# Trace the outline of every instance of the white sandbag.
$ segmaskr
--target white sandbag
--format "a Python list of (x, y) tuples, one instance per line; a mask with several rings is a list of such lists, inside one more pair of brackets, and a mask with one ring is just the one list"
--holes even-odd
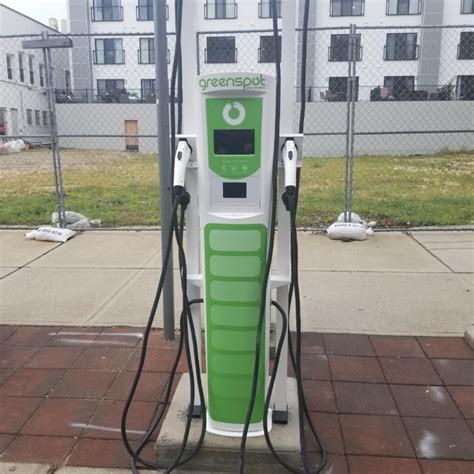
[(359, 241), (366, 240), (368, 236), (367, 233), (367, 227), (364, 225), (359, 223), (343, 222), (336, 222), (331, 225), (327, 228), (327, 233), (330, 239), (337, 240), (355, 240)]
[(90, 229), (91, 225), (88, 219), (84, 218), (70, 224), (66, 224), (68, 229), (75, 230), (85, 230)]
[(50, 226), (42, 226), (35, 230), (25, 233), (26, 239), (31, 240), (49, 241), (58, 242), (65, 242), (76, 234), (76, 232), (70, 229), (58, 228)]
[[(66, 224), (72, 224), (81, 220), (87, 219), (84, 215), (71, 211), (67, 211), (66, 210), (65, 215)], [(52, 223), (54, 224), (58, 224), (59, 222), (59, 216), (57, 212), (53, 212), (52, 215)]]
[(3, 144), (1, 149), (3, 153), (15, 153), (23, 151), (25, 148), (25, 142), (21, 139), (17, 140), (11, 140)]

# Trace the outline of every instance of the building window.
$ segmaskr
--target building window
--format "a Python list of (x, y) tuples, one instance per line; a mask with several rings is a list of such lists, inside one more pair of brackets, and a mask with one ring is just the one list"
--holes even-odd
[(92, 21), (98, 22), (101, 21), (123, 21), (123, 8), (121, 5), (121, 0), (94, 0), (91, 9), (91, 15)]
[(139, 44), (140, 48), (138, 51), (138, 64), (155, 64), (154, 38), (139, 38)]
[(7, 54), (6, 57), (7, 75), (7, 77), (9, 80), (13, 80), (13, 55), (9, 54)]
[(474, 0), (461, 0), (461, 13), (464, 14), (473, 14), (474, 12)]
[(365, 0), (331, 0), (330, 5), (330, 16), (360, 16), (364, 15), (365, 4)]
[(0, 135), (6, 135), (6, 109), (4, 108), (0, 108)]
[(384, 59), (388, 61), (403, 60), (416, 60), (418, 56), (417, 33), (388, 33), (386, 39), (386, 44), (384, 48)]
[(457, 92), (459, 100), (474, 100), (474, 75), (463, 75), (461, 76), (457, 76)]
[(24, 53), (18, 53), (19, 71), (19, 76), (20, 82), (25, 82), (24, 60)]
[(204, 6), (204, 17), (207, 19), (233, 19), (237, 18), (237, 2), (230, 0), (208, 0)]
[(421, 0), (387, 0), (386, 7), (386, 15), (413, 15), (421, 13)]
[[(258, 7), (258, 13), (260, 18), (273, 18), (273, 3), (268, 0), (266, 1), (259, 2)], [(276, 4), (276, 14), (278, 18), (281, 18), (281, 1), (277, 1)]]
[(48, 113), (47, 111), (43, 111), (42, 114), (43, 122), (43, 126), (48, 126)]
[[(273, 36), (260, 36), (259, 59), (259, 63), (275, 63), (275, 44)], [(278, 36), (278, 59), (281, 63), (281, 36)]]
[[(331, 35), (331, 44), (329, 48), (329, 53), (328, 55), (329, 61), (348, 61), (349, 59), (350, 46), (349, 42), (350, 36), (349, 34), (338, 34), (336, 35)], [(360, 61), (362, 58), (361, 35), (356, 35), (355, 54), (356, 61)]]
[(120, 94), (126, 93), (123, 79), (98, 79), (97, 82), (97, 89), (98, 97), (106, 102), (118, 102)]
[[(328, 101), (347, 101), (350, 96), (348, 98), (348, 91), (350, 95), (350, 91), (348, 89), (348, 76), (344, 76), (340, 77), (329, 77), (329, 86), (328, 91), (326, 95)], [(360, 78), (356, 77), (355, 92), (355, 100), (358, 100), (359, 79)]]
[(124, 54), (122, 39), (112, 38), (108, 38), (106, 39), (96, 39), (95, 42), (94, 60), (94, 64), (125, 64), (125, 52)]
[(41, 87), (45, 87), (45, 66), (42, 64), (40, 64), (39, 67), (39, 77), (40, 85)]
[(156, 99), (155, 92), (155, 79), (142, 79), (141, 82), (141, 98), (145, 101), (153, 101)]
[(33, 110), (31, 109), (26, 109), (27, 120), (27, 124), (29, 125), (33, 125)]
[(235, 47), (235, 37), (231, 36), (217, 36), (215, 37), (207, 37), (207, 47), (205, 50), (205, 62), (213, 64), (220, 63), (237, 63), (237, 50)]
[(71, 86), (71, 74), (69, 70), (65, 70), (65, 87), (67, 92), (71, 91), (72, 87)]
[(29, 78), (30, 84), (34, 84), (35, 80), (34, 75), (34, 57), (33, 55), (29, 55), (28, 60), (29, 74)]
[(384, 87), (388, 89), (388, 95), (396, 100), (410, 100), (411, 97), (414, 90), (414, 76), (384, 76)]
[(458, 59), (474, 59), (474, 32), (461, 32), (460, 37), (460, 42), (458, 46)]
[(35, 119), (35, 125), (37, 126), (41, 126), (41, 117), (39, 109), (34, 111)]

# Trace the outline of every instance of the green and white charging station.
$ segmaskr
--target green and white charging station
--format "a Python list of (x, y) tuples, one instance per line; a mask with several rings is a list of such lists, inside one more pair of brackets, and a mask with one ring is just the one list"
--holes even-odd
[[(240, 436), (245, 422), (254, 369), (256, 329), (259, 315), (270, 219), (270, 195), (273, 148), (272, 125), (274, 118), (274, 78), (260, 74), (237, 74), (208, 74), (198, 79), (200, 101), (201, 127), (197, 135), (197, 154), (201, 244), (204, 285), (206, 354), (208, 401), (208, 431), (226, 436)], [(268, 362), (269, 318), (265, 319), (261, 357), (256, 401), (248, 435), (263, 435), (263, 408), (267, 382)]]

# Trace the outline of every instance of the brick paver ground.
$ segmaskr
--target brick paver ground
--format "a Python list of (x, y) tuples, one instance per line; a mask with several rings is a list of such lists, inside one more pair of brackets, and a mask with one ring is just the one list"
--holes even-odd
[[(304, 339), (302, 362), (308, 403), (314, 421), (329, 452), (328, 471), (332, 474), (422, 474), (474, 474), (474, 353), (461, 338), (401, 337), (306, 333)], [(99, 467), (128, 467), (129, 461), (119, 434), (120, 415), (137, 363), (141, 337), (141, 328), (80, 328), (0, 326), (0, 461)], [(176, 344), (162, 341), (162, 331), (153, 331), (150, 342), (150, 352), (130, 420), (131, 439), (138, 439), (146, 428), (170, 369)], [(151, 457), (153, 447), (151, 442), (144, 452)], [(179, 372), (186, 371), (185, 363), (179, 363)]]

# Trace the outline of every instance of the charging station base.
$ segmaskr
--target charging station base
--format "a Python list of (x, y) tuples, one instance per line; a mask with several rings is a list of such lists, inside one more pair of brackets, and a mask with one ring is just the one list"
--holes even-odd
[[(167, 463), (172, 461), (178, 453), (181, 447), (189, 401), (189, 374), (183, 374), (177, 388), (164, 421), (155, 445), (155, 458), (158, 463)], [(190, 462), (179, 468), (174, 472), (236, 472), (239, 460), (240, 438), (219, 436), (206, 432), (204, 441), (200, 450)], [(293, 465), (299, 465), (300, 459), (299, 431), (297, 413), (297, 393), (296, 382), (295, 378), (288, 378), (288, 424), (273, 424), (270, 434), (273, 446), (279, 455)], [(287, 472), (276, 460), (268, 448), (264, 436), (247, 438), (246, 457), (246, 472), (252, 473)], [(189, 453), (199, 438), (201, 430), (201, 419), (195, 418), (192, 422), (185, 454)], [(206, 388), (206, 377), (204, 373), (202, 377), (203, 387)]]

